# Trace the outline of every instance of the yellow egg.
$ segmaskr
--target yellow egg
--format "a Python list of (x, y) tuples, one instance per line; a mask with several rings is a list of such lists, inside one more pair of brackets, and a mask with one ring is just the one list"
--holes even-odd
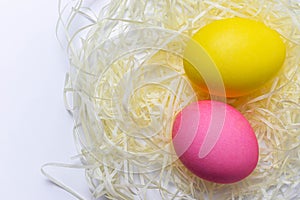
[[(248, 94), (260, 87), (277, 74), (284, 62), (286, 54), (286, 48), (284, 43), (279, 34), (262, 23), (257, 21), (241, 18), (227, 18), (229, 19), (217, 20), (205, 26), (196, 33), (193, 37), (194, 41), (201, 45), (202, 47), (213, 61), (221, 75), (225, 88), (227, 97), (235, 97)], [(189, 78), (203, 89), (207, 91), (210, 84), (214, 83), (214, 76), (204, 78), (200, 75), (202, 64), (200, 58), (199, 61), (194, 61), (192, 66), (186, 59), (184, 62), (184, 68), (186, 73)], [(201, 51), (192, 45), (187, 45), (185, 53), (185, 58), (198, 57)], [(222, 88), (215, 87), (212, 91), (208, 91), (215, 95), (222, 95)]]

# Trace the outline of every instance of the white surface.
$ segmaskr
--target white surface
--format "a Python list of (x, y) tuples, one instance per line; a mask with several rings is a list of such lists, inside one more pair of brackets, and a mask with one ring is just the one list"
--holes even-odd
[[(50, 183), (40, 172), (41, 166), (48, 162), (54, 162), (73, 163), (69, 158), (76, 154), (72, 133), (73, 122), (71, 116), (65, 111), (63, 101), (63, 90), (65, 73), (68, 69), (67, 57), (64, 51), (59, 45), (55, 35), (55, 27), (57, 19), (57, 0), (25, 0), (21, 1), (0, 0), (0, 98), (0, 151), (1, 155), (0, 162), (0, 199), (9, 200), (75, 200), (73, 196)], [(74, 185), (84, 196), (88, 196), (87, 186), (82, 173), (72, 170), (65, 170), (57, 176), (63, 177), (67, 184)]]
[[(55, 35), (55, 27), (57, 19), (57, 0), (30, 0), (22, 1), (0, 0), (0, 67), (1, 71), (0, 76), (0, 121), (1, 127), (0, 150), (1, 154), (0, 167), (0, 191), (1, 199), (14, 200), (20, 199), (25, 200), (74, 200), (74, 197), (50, 183), (40, 172), (41, 165), (51, 161), (70, 163), (70, 157), (76, 154), (72, 133), (72, 117), (64, 110), (63, 99), (63, 90), (65, 73), (68, 69), (67, 57), (64, 51), (59, 45)], [(71, 181), (77, 186), (82, 187), (83, 191), (87, 192), (85, 180), (80, 175), (70, 178), (66, 172), (66, 180)]]

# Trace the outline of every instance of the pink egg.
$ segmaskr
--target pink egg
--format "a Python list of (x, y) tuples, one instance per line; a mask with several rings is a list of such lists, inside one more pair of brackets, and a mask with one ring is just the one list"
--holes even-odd
[(218, 183), (233, 183), (241, 180), (250, 175), (257, 165), (259, 152), (257, 139), (253, 130), (247, 119), (241, 113), (231, 106), (221, 102), (206, 100), (193, 103), (186, 107), (177, 115), (173, 125), (172, 137), (175, 151), (182, 163), (192, 172), (196, 175), (206, 180)]

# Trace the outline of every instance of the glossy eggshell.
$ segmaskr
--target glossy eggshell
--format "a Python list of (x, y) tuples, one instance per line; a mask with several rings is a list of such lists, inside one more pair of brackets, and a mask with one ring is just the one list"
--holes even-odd
[[(238, 110), (227, 104), (215, 101), (206, 100), (193, 103), (186, 107), (177, 115), (173, 125), (172, 135), (174, 148), (182, 163), (192, 172), (196, 175), (206, 180), (218, 183), (233, 183), (241, 180), (250, 175), (257, 165), (259, 154), (258, 144), (255, 133), (248, 121)], [(220, 129), (219, 136), (212, 148), (205, 157), (201, 157), (199, 153), (202, 145), (207, 138), (207, 133), (209, 128), (215, 129), (211, 126), (222, 123), (222, 125)], [(224, 112), (224, 119), (218, 119), (219, 113), (212, 113), (215, 112)], [(217, 116), (217, 121), (212, 122), (212, 115)]]

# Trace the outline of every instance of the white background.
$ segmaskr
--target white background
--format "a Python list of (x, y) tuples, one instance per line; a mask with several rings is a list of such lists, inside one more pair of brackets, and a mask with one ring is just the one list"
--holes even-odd
[[(68, 69), (67, 56), (56, 39), (55, 28), (58, 15), (57, 0), (26, 0), (22, 1), (0, 0), (0, 108), (0, 199), (7, 200), (74, 200), (74, 197), (52, 184), (41, 174), (40, 169), (43, 164), (54, 161), (56, 162), (71, 163), (70, 157), (76, 154), (72, 133), (73, 118), (65, 111), (63, 100), (63, 90), (65, 73)], [(66, 176), (65, 180), (70, 182), (88, 196), (88, 190), (82, 172), (76, 170), (75, 175), (70, 176), (70, 170), (64, 170), (60, 177)]]
[[(75, 200), (73, 196), (50, 183), (40, 172), (41, 166), (48, 162), (74, 163), (70, 158), (76, 154), (72, 133), (73, 120), (64, 108), (63, 95), (64, 78), (68, 68), (67, 56), (64, 50), (60, 47), (55, 34), (55, 28), (58, 16), (58, 0), (0, 0), (0, 128), (0, 200)], [(65, 170), (53, 173), (62, 179), (86, 197), (90, 197), (82, 170)]]

